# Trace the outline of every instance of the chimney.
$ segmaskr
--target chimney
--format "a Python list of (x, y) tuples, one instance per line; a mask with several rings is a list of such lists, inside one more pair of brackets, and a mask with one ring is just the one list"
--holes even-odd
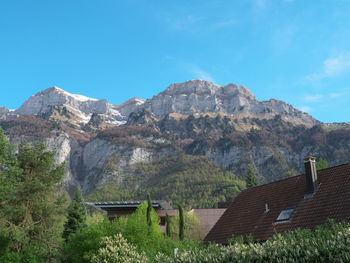
[(317, 190), (319, 185), (318, 182), (315, 157), (310, 156), (304, 159), (305, 174), (306, 178), (306, 184), (307, 188), (306, 192), (306, 196), (311, 197), (312, 197)]

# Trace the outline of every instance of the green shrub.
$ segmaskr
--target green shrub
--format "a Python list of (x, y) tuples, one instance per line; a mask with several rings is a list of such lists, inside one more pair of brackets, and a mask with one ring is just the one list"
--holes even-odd
[(112, 236), (124, 231), (125, 225), (125, 218), (117, 219), (113, 221), (109, 221), (106, 217), (102, 222), (98, 221), (96, 223), (92, 223), (87, 227), (82, 229), (75, 234), (70, 236), (64, 249), (65, 253), (64, 261), (77, 263), (82, 262), (91, 262), (92, 256), (96, 254), (96, 253), (100, 247), (100, 243), (105, 237)]
[(350, 262), (350, 224), (336, 224), (330, 221), (327, 225), (317, 227), (314, 231), (307, 229), (300, 229), (283, 234), (277, 234), (264, 243), (244, 243), (239, 241), (242, 239), (236, 239), (238, 242), (233, 241), (230, 245), (226, 246), (212, 244), (206, 247), (200, 247), (190, 250), (179, 250), (179, 256), (175, 259), (170, 255), (158, 254), (153, 261), (157, 262), (206, 263), (218, 262), (222, 263), (229, 262), (286, 262)]
[(69, 237), (64, 249), (64, 256), (63, 261), (68, 262), (90, 262), (95, 254), (96, 256), (98, 251), (101, 247), (101, 242), (107, 237), (115, 236), (120, 233), (128, 242), (128, 243), (133, 245), (139, 254), (145, 253), (149, 258), (153, 258), (158, 252), (168, 256), (172, 256), (176, 247), (182, 250), (189, 250), (198, 247), (199, 243), (194, 241), (187, 240), (182, 242), (166, 237), (160, 230), (159, 223), (159, 219), (153, 208), (151, 209), (150, 214), (152, 223), (151, 227), (147, 224), (147, 202), (143, 202), (129, 218), (119, 218), (111, 222), (106, 218), (101, 222), (101, 216), (96, 215), (87, 219), (87, 226)]
[(147, 251), (147, 254), (152, 255), (156, 254), (159, 250), (164, 237), (159, 227), (159, 218), (153, 208), (149, 211), (150, 215), (151, 225), (148, 224), (147, 219), (147, 209), (148, 205), (146, 201), (140, 205), (133, 214), (129, 216), (124, 233), (123, 233), (126, 239), (137, 247), (138, 251)]

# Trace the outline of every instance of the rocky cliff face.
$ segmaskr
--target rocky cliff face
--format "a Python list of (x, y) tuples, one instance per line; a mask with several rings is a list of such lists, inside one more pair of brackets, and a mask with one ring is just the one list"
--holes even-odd
[(98, 100), (90, 98), (80, 95), (74, 95), (67, 92), (57, 87), (53, 87), (40, 92), (31, 97), (15, 112), (22, 115), (33, 115), (44, 112), (48, 111), (50, 106), (60, 105), (64, 105), (73, 109), (78, 110), (86, 114), (90, 114), (94, 112), (101, 114), (106, 114), (108, 110), (108, 102), (105, 100)]
[(119, 112), (114, 109), (113, 105), (110, 105), (107, 100), (103, 99), (98, 100), (80, 95), (71, 94), (57, 87), (51, 87), (32, 96), (18, 109), (13, 113), (21, 115), (35, 115), (40, 114), (44, 115), (53, 111), (53, 109), (61, 109), (63, 110), (62, 114), (71, 114), (75, 122), (86, 124), (90, 119), (93, 113), (102, 115), (106, 117), (107, 121), (113, 124), (123, 124), (123, 122), (119, 123), (123, 119)]
[[(31, 115), (44, 114), (51, 111), (56, 107), (64, 108), (66, 112), (73, 114), (76, 121), (85, 124), (89, 121), (93, 113), (103, 115), (107, 122), (116, 125), (121, 125), (125, 123), (131, 113), (145, 110), (159, 117), (163, 117), (168, 114), (175, 113), (183, 115), (213, 113), (221, 113), (233, 116), (245, 115), (252, 117), (261, 117), (268, 118), (279, 115), (283, 118), (296, 123), (312, 126), (319, 123), (319, 122), (306, 113), (300, 111), (281, 101), (273, 99), (260, 102), (256, 98), (247, 88), (230, 84), (223, 86), (218, 86), (210, 82), (202, 80), (193, 80), (183, 83), (171, 84), (167, 89), (150, 99), (146, 100), (138, 98), (133, 98), (120, 105), (109, 104), (107, 100), (103, 99), (99, 100), (90, 98), (80, 95), (71, 94), (57, 87), (53, 87), (40, 92), (30, 98), (18, 109), (13, 113), (21, 115)], [(2, 111), (6, 113), (6, 109), (0, 109), (0, 115)]]
[[(31, 97), (16, 111), (9, 111), (4, 106), (0, 108), (0, 124), (8, 135), (12, 143), (17, 144), (25, 140), (32, 143), (43, 139), (50, 149), (57, 148), (57, 163), (66, 162), (67, 173), (64, 179), (69, 191), (78, 185), (82, 186), (85, 194), (97, 198), (102, 198), (104, 192), (116, 191), (107, 187), (111, 185), (118, 190), (117, 198), (131, 198), (134, 191), (142, 195), (144, 186), (151, 187), (158, 198), (174, 198), (178, 200), (179, 196), (165, 193), (157, 182), (162, 182), (168, 186), (179, 182), (169, 180), (174, 176), (194, 174), (202, 168), (189, 168), (193, 158), (200, 163), (204, 163), (211, 172), (201, 169), (202, 176), (215, 178), (228, 182), (232, 175), (223, 179), (228, 171), (235, 173), (239, 178), (244, 179), (247, 165), (253, 163), (261, 183), (273, 181), (303, 172), (303, 158), (308, 155), (325, 158), (333, 166), (350, 160), (350, 132), (346, 125), (324, 125), (310, 116), (281, 101), (276, 100), (260, 101), (245, 87), (239, 87), (233, 84), (218, 86), (210, 82), (201, 80), (193, 80), (187, 82), (170, 85), (165, 91), (147, 100), (133, 98), (120, 105), (114, 105), (105, 100), (97, 100), (78, 95), (74, 95), (55, 87), (42, 91)], [(238, 192), (236, 188), (226, 185), (230, 190), (225, 191), (227, 197), (217, 192), (213, 193), (222, 196), (217, 200), (231, 199), (229, 195)], [(176, 168), (176, 160), (186, 160), (186, 169), (195, 169), (186, 171)], [(170, 161), (175, 163), (164, 171), (157, 166), (166, 164)], [(214, 182), (208, 179), (206, 188)], [(213, 163), (219, 170), (212, 168)], [(218, 187), (222, 181), (215, 183)], [(147, 177), (148, 172), (153, 177)], [(192, 182), (187, 187), (193, 187)]]
[(244, 114), (253, 117), (269, 117), (279, 115), (289, 120), (298, 123), (303, 123), (312, 126), (319, 123), (309, 115), (296, 109), (282, 101), (272, 99), (268, 101), (259, 102), (253, 94), (246, 88), (242, 86), (239, 87), (233, 84), (229, 84), (224, 86), (218, 86), (210, 82), (202, 80), (193, 80), (183, 83), (179, 83), (171, 85), (163, 92), (146, 101), (142, 104), (142, 108), (158, 116), (164, 116), (170, 113), (177, 113), (187, 115), (193, 114), (218, 113), (218, 112), (230, 115), (240, 115)]

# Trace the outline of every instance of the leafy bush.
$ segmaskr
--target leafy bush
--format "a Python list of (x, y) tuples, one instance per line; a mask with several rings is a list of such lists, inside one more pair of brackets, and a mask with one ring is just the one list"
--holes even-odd
[(149, 227), (147, 220), (147, 203), (146, 201), (140, 205), (132, 215), (128, 218), (124, 234), (128, 241), (133, 244), (137, 246), (138, 251), (147, 251), (148, 254), (156, 254), (160, 247), (161, 243), (164, 238), (162, 233), (159, 227), (159, 218), (153, 208), (151, 209), (150, 214), (152, 223)]
[(155, 262), (173, 262), (190, 263), (233, 262), (300, 262), (350, 262), (350, 224), (336, 224), (331, 221), (328, 225), (317, 227), (314, 231), (307, 229), (300, 229), (283, 234), (277, 234), (264, 243), (244, 243), (237, 240), (227, 246), (212, 244), (204, 248), (200, 247), (190, 250), (180, 250), (176, 259), (163, 254), (158, 254), (155, 258)]
[(65, 257), (64, 261), (77, 263), (82, 262), (91, 262), (93, 255), (96, 254), (100, 247), (100, 243), (105, 237), (112, 236), (124, 231), (126, 221), (123, 218), (110, 221), (105, 217), (103, 221), (98, 220), (97, 222), (90, 222), (90, 225), (87, 227), (82, 229), (74, 235), (70, 236), (66, 245), (64, 249), (65, 253)]
[(198, 243), (194, 241), (187, 241), (181, 242), (167, 237), (160, 231), (159, 224), (159, 219), (152, 207), (151, 212), (151, 218), (152, 224), (150, 227), (147, 222), (147, 202), (143, 202), (129, 218), (120, 218), (110, 221), (105, 217), (103, 221), (101, 221), (101, 217), (96, 215), (87, 219), (87, 227), (70, 236), (64, 250), (65, 257), (63, 260), (66, 262), (91, 262), (94, 255), (97, 255), (103, 240), (106, 240), (106, 237), (111, 237), (120, 234), (131, 244), (135, 247), (136, 251), (140, 254), (146, 254), (149, 258), (153, 258), (156, 254), (160, 252), (167, 256), (173, 255), (175, 247), (184, 250), (189, 250), (198, 247)]

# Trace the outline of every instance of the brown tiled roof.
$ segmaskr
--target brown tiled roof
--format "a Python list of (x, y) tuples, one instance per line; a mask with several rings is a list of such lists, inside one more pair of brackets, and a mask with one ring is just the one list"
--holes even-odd
[[(337, 222), (344, 221), (350, 221), (350, 163), (325, 169), (318, 171), (318, 180), (320, 184), (319, 188), (313, 197), (309, 198), (303, 198), (306, 191), (306, 184), (305, 175), (301, 175), (245, 190), (240, 193), (233, 201), (223, 215), (214, 226), (205, 238), (205, 242), (213, 242), (227, 244), (228, 240), (232, 235), (237, 236), (245, 236), (251, 234), (255, 241), (262, 241), (266, 240), (273, 235), (275, 230), (280, 233), (298, 228), (313, 228), (318, 225), (326, 223), (329, 217)], [(276, 220), (282, 210), (293, 207), (295, 208), (289, 220), (285, 222), (276, 223)], [(265, 204), (268, 204), (269, 211), (265, 213)]]

